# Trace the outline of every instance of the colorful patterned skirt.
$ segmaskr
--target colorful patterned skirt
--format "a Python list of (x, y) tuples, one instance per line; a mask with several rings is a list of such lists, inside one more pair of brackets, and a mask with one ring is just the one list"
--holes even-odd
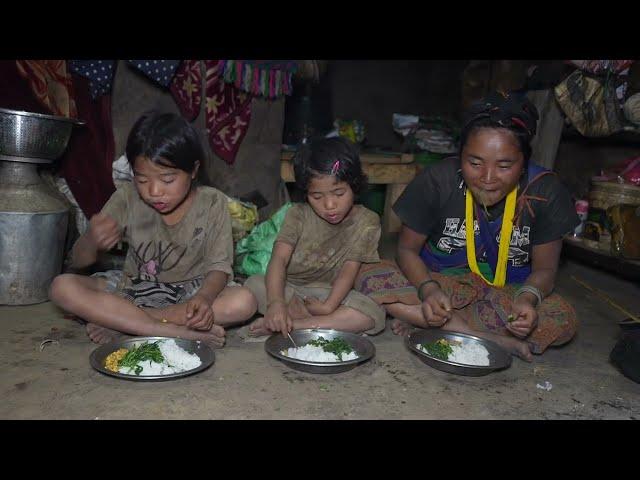
[[(472, 329), (504, 335), (512, 335), (506, 328), (507, 317), (512, 313), (513, 297), (520, 285), (507, 285), (502, 288), (496, 288), (488, 285), (478, 276), (472, 273), (454, 276), (448, 276), (432, 272), (431, 277), (440, 283), (442, 290), (451, 297), (452, 305)], [(399, 303), (414, 305), (420, 304), (415, 288), (402, 273), (394, 262), (384, 260), (379, 263), (362, 265), (355, 282), (355, 289), (368, 296), (380, 305)], [(533, 354), (541, 354), (550, 346), (557, 346), (568, 342), (575, 334), (578, 324), (574, 308), (560, 296), (554, 293), (544, 299), (541, 305), (537, 308), (538, 316), (538, 327), (526, 338)]]

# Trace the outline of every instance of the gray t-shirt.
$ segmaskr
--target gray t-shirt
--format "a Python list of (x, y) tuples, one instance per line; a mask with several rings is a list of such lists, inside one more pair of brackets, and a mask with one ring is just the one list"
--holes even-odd
[(214, 187), (198, 186), (192, 205), (178, 224), (169, 226), (164, 223), (160, 214), (142, 201), (133, 183), (128, 183), (121, 186), (111, 197), (101, 211), (111, 216), (125, 229), (123, 239), (129, 246), (124, 268), (125, 274), (133, 279), (170, 283), (188, 280), (205, 275), (214, 270), (225, 272), (232, 278), (233, 246), (231, 222), (225, 195)]
[(316, 215), (308, 203), (294, 205), (288, 210), (276, 240), (292, 245), (294, 250), (287, 269), (287, 280), (296, 285), (307, 285), (313, 283), (332, 283), (345, 262), (350, 260), (365, 263), (379, 262), (378, 245), (381, 233), (380, 220), (377, 214), (360, 205), (354, 205), (348, 217), (338, 224), (333, 225)]

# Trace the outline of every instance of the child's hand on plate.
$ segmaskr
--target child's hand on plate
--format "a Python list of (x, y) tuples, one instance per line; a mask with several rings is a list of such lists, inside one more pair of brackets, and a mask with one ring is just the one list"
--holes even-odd
[(278, 331), (285, 335), (292, 330), (293, 324), (291, 319), (288, 314), (287, 304), (283, 301), (275, 301), (269, 306), (264, 318), (265, 324), (268, 329), (274, 332)]

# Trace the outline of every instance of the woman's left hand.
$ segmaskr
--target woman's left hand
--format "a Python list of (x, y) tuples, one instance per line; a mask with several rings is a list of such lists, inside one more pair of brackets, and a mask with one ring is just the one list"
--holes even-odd
[(527, 336), (537, 327), (538, 319), (538, 314), (536, 308), (529, 302), (520, 297), (513, 302), (512, 315), (513, 320), (511, 322), (507, 322), (506, 327), (515, 337), (523, 338)]
[(329, 306), (325, 303), (314, 297), (307, 297), (303, 300), (308, 311), (313, 315), (327, 315), (335, 311)]
[(186, 314), (187, 312), (187, 318), (186, 327), (197, 330), (203, 330), (207, 331), (211, 329), (214, 323), (214, 315), (212, 307), (208, 299), (196, 294), (187, 303)]

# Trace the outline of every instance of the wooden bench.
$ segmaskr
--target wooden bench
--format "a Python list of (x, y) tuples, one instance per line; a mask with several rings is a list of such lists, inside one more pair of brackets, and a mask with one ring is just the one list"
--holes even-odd
[[(391, 233), (400, 231), (401, 221), (391, 209), (393, 204), (416, 175), (418, 169), (412, 154), (361, 153), (360, 157), (364, 172), (367, 176), (369, 184), (386, 184), (386, 190), (384, 212), (382, 218), (382, 233)], [(281, 177), (284, 182), (294, 182), (295, 178), (292, 160), (294, 152), (288, 151), (283, 151), (281, 157)]]

